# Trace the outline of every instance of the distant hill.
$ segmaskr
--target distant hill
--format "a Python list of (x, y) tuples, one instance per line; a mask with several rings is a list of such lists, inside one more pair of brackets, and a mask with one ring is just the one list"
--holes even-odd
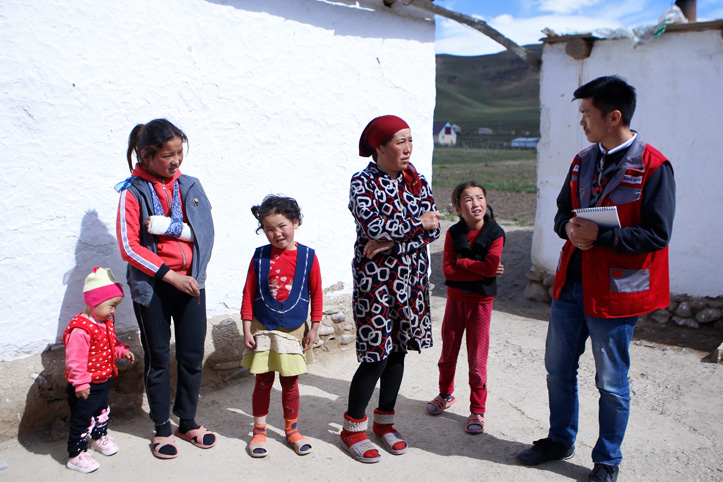
[[(506, 51), (496, 54), (473, 57), (462, 57), (447, 55), (436, 55), (436, 98), (435, 121), (449, 121), (460, 126), (464, 135), (477, 133), (478, 128), (486, 127), (496, 131), (516, 131), (517, 136), (528, 131), (530, 136), (538, 136), (540, 115), (539, 106), (539, 72), (512, 53)], [(542, 44), (524, 46), (537, 55), (541, 55)]]

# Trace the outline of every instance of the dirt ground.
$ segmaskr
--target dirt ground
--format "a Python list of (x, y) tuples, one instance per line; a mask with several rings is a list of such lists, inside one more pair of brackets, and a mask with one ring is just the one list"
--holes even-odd
[[(536, 210), (536, 194), (526, 193), (518, 193), (492, 190), (488, 190), (487, 195), (488, 203), (492, 206), (493, 211), (498, 219), (507, 220), (514, 220), (519, 224), (530, 226), (534, 225), (534, 221)], [(453, 188), (443, 187), (434, 187), (434, 195), (438, 208), (442, 212), (452, 212), (450, 199)]]
[[(411, 447), (405, 455), (395, 457), (382, 449), (383, 457), (378, 464), (364, 465), (352, 460), (340, 446), (339, 437), (349, 382), (357, 366), (353, 348), (317, 355), (317, 360), (300, 379), (301, 393), (300, 431), (313, 443), (313, 453), (301, 458), (284, 444), (279, 385), (276, 381), (269, 418), (269, 457), (252, 460), (246, 451), (252, 427), (251, 400), (254, 379), (248, 375), (237, 377), (216, 388), (203, 389), (197, 419), (220, 436), (216, 448), (205, 451), (178, 440), (179, 458), (167, 462), (152, 458), (149, 448), (152, 426), (143, 407), (134, 413), (111, 418), (111, 430), (121, 449), (113, 458), (96, 455), (102, 466), (93, 476), (108, 480), (319, 480), (460, 480), (541, 481), (586, 480), (592, 465), (590, 454), (597, 437), (597, 392), (592, 358), (588, 350), (580, 361), (579, 378), (581, 425), (573, 459), (549, 463), (533, 469), (518, 465), (514, 456), (535, 440), (546, 436), (548, 411), (543, 358), (549, 306), (522, 299), (529, 262), (532, 228), (506, 224), (507, 244), (502, 258), (507, 270), (501, 279), (492, 320), (486, 433), (472, 436), (464, 432), (469, 396), (464, 349), (460, 355), (456, 395), (458, 402), (443, 414), (433, 418), (425, 412), (425, 403), (437, 394), (437, 362), (441, 347), (439, 333), (446, 301), (441, 278), (442, 241), (433, 245), (432, 307), (435, 347), (407, 356), (406, 373), (397, 404), (397, 426)], [(677, 327), (639, 326), (631, 349), (632, 408), (619, 480), (723, 481), (723, 365), (704, 363), (703, 358), (723, 339)], [(0, 480), (79, 480), (85, 476), (65, 469), (65, 441), (45, 442), (37, 439), (0, 443)], [(375, 407), (376, 395), (367, 413)]]

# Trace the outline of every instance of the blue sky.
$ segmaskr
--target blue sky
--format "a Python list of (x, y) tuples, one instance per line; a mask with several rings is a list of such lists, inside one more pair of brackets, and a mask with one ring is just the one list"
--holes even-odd
[[(675, 4), (673, 0), (435, 0), (436, 5), (484, 20), (491, 26), (520, 45), (536, 43), (545, 35), (540, 32), (544, 28), (549, 28), (560, 34), (588, 32), (598, 28), (624, 28), (656, 24), (659, 16)], [(503, 51), (503, 47), (476, 30), (445, 18), (436, 17), (436, 52), (464, 56), (483, 55)], [(697, 21), (723, 19), (723, 0), (697, 0)]]

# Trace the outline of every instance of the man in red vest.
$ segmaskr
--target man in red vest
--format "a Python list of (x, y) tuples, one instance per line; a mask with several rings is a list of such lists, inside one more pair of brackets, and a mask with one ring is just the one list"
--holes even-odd
[[(668, 244), (671, 236), (675, 207), (675, 183), (670, 162), (658, 151), (641, 140), (637, 132), (629, 129), (636, 102), (635, 89), (617, 76), (599, 77), (574, 91), (574, 98), (580, 100), (581, 125), (588, 140), (594, 144), (577, 154), (558, 197), (554, 231), (565, 241), (556, 273), (545, 355), (550, 414), (550, 428), (547, 438), (539, 440), (516, 456), (521, 463), (532, 466), (548, 461), (572, 458), (578, 427), (577, 367), (589, 336), (596, 367), (596, 385), (600, 393), (599, 410), (599, 437), (592, 453), (594, 467), (590, 475), (590, 481), (616, 481), (622, 456), (620, 448), (628, 422), (630, 401), (628, 374), (630, 364), (629, 347), (638, 315), (669, 306)], [(620, 227), (605, 227), (575, 215), (573, 209), (616, 207), (620, 223)]]

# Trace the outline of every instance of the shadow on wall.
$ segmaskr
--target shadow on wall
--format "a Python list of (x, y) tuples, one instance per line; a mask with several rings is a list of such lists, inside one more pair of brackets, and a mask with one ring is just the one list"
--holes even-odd
[(125, 282), (126, 276), (126, 263), (121, 259), (115, 235), (110, 233), (105, 224), (99, 219), (98, 214), (95, 210), (89, 210), (84, 216), (81, 223), (80, 232), (75, 250), (75, 267), (66, 273), (62, 281), (66, 288), (58, 319), (55, 342), (62, 345), (62, 335), (71, 318), (84, 310), (83, 291), (85, 279), (95, 266), (107, 267), (111, 269), (118, 280), (123, 286), (126, 299), (122, 302), (115, 316), (116, 320), (116, 331), (120, 333), (135, 330), (136, 326), (130, 299), (130, 292)]
[[(94, 209), (86, 213), (82, 220), (75, 252), (76, 263), (74, 268), (65, 275), (62, 281), (66, 289), (58, 320), (55, 344), (48, 346), (41, 356), (43, 369), (36, 377), (28, 392), (18, 431), (18, 437), (21, 443), (35, 439), (40, 435), (40, 439), (51, 440), (67, 437), (67, 422), (69, 410), (65, 392), (65, 362), (62, 335), (71, 318), (84, 310), (83, 289), (85, 279), (94, 266), (110, 267), (118, 280), (123, 284), (126, 298), (116, 313), (116, 329), (118, 333), (128, 332), (135, 324), (128, 288), (124, 285), (126, 265), (120, 257), (115, 236), (111, 235)], [(129, 344), (136, 357), (136, 363), (130, 367), (127, 361), (119, 363), (120, 375), (111, 382), (110, 405), (113, 414), (123, 414), (140, 410), (143, 392), (142, 379), (142, 350), (136, 332), (118, 335), (123, 342)]]

